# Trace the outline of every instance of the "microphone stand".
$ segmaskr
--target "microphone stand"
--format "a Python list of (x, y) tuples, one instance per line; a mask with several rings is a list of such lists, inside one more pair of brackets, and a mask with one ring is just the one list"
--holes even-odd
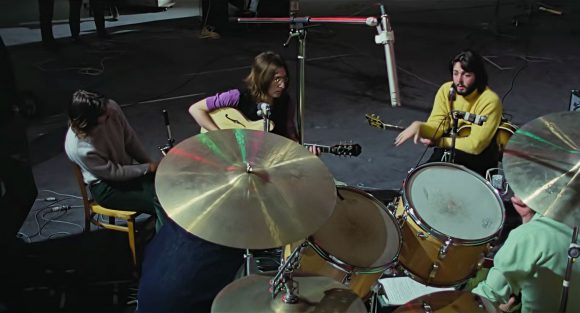
[(366, 25), (371, 26), (376, 26), (376, 18), (372, 17), (365, 18), (357, 17), (297, 17), (293, 15), (288, 17), (281, 17), (277, 18), (273, 17), (249, 18), (236, 18), (235, 21), (239, 23), (290, 23), (290, 30), (288, 38), (283, 45), (284, 47), (288, 46), (292, 38), (298, 38), (298, 49), (297, 53), (298, 63), (298, 78), (299, 80), (297, 93), (298, 93), (297, 121), (298, 131), (298, 139), (300, 144), (304, 144), (304, 117), (305, 95), (305, 73), (306, 51), (306, 45), (307, 25), (311, 23), (327, 23), (350, 24)]
[(173, 138), (169, 121), (168, 113), (166, 109), (163, 109), (162, 112), (164, 119), (164, 123), (166, 127), (167, 135), (167, 144), (166, 144), (162, 146), (158, 147), (163, 155), (165, 156), (173, 146), (175, 142), (175, 139)]
[(566, 312), (568, 296), (573, 264), (580, 255), (580, 245), (576, 243), (578, 239), (578, 226), (574, 226), (573, 230), (571, 243), (568, 250), (568, 259), (567, 266), (563, 283), (562, 293), (560, 305), (559, 312)]
[(258, 109), (257, 114), (258, 116), (262, 116), (263, 120), (263, 131), (265, 132), (269, 132), (270, 128), (270, 121), (269, 117), (271, 112), (270, 113), (270, 108), (268, 104), (262, 103), (261, 105), (260, 103), (260, 108)]
[(451, 116), (453, 120), (452, 124), (451, 133), (450, 132), (452, 142), (451, 143), (451, 148), (447, 151), (444, 152), (442, 159), (443, 162), (451, 163), (455, 163), (456, 146), (456, 140), (458, 133), (458, 122), (459, 118), (456, 113), (455, 111), (451, 111)]
[(381, 16), (381, 23), (376, 26), (378, 34), (375, 37), (375, 43), (384, 45), (388, 81), (390, 94), (390, 98), (392, 107), (401, 106), (399, 88), (396, 63), (395, 59), (394, 46), (395, 39), (393, 30), (390, 24), (389, 17), (386, 13), (384, 5), (380, 4)]

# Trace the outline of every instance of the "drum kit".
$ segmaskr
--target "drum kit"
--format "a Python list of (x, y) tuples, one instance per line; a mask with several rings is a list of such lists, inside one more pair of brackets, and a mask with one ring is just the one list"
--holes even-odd
[[(367, 312), (363, 301), (377, 295), (375, 285), (386, 270), (391, 270), (430, 286), (458, 286), (468, 279), (482, 266), (482, 261), (502, 229), (506, 213), (501, 198), (489, 181), (462, 166), (448, 163), (428, 163), (410, 171), (397, 198), (387, 205), (365, 191), (349, 186), (336, 186), (331, 174), (320, 159), (295, 142), (271, 133), (241, 129), (208, 132), (189, 138), (172, 148), (160, 164), (156, 179), (157, 195), (169, 218), (192, 234), (221, 245), (245, 249), (283, 249), (279, 270), (269, 274), (250, 274), (229, 284), (216, 296), (212, 312)], [(504, 166), (510, 185), (521, 198), (540, 213), (570, 225), (580, 224), (580, 211), (574, 206), (578, 198), (579, 151), (577, 143), (578, 131), (574, 127), (580, 113), (569, 112), (547, 116), (517, 131), (505, 147)], [(440, 310), (452, 312), (497, 312), (495, 305), (468, 292), (448, 291), (421, 297), (399, 308), (396, 312), (435, 312)]]

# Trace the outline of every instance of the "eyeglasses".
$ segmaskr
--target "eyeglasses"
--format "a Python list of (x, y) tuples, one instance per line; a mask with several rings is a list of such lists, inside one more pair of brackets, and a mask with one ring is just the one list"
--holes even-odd
[(288, 77), (275, 77), (273, 81), (278, 85), (280, 85), (282, 83), (287, 84), (288, 82)]

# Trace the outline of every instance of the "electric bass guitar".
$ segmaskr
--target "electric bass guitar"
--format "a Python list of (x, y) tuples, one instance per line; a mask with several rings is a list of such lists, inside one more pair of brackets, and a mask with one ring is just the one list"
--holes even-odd
[[(221, 129), (245, 129), (258, 130), (262, 131), (264, 128), (263, 120), (252, 121), (248, 119), (238, 110), (234, 108), (222, 108), (208, 113), (216, 125)], [(339, 144), (331, 146), (312, 144), (304, 144), (305, 148), (311, 146), (319, 148), (322, 153), (328, 153), (340, 156), (349, 156), (354, 157), (360, 155), (362, 148), (359, 144)], [(274, 127), (274, 123), (270, 121), (269, 130), (272, 131)], [(200, 132), (204, 134), (208, 130), (201, 128)]]
[[(507, 120), (502, 120), (496, 132), (496, 141), (501, 152), (504, 148), (511, 136), (517, 131), (518, 127)], [(372, 114), (366, 114), (365, 116), (368, 121), (369, 125), (376, 128), (385, 129), (391, 129), (404, 130), (405, 128), (400, 126), (389, 124), (383, 122), (378, 115)], [(471, 131), (472, 125), (462, 125), (458, 130), (458, 137), (466, 137), (470, 135)]]

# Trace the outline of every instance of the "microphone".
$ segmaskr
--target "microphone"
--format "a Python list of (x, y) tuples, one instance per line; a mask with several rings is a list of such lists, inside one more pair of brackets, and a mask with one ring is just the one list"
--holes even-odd
[(269, 120), (270, 112), (270, 105), (267, 103), (262, 102), (257, 105), (258, 107), (257, 116), (262, 116), (264, 123), (264, 132), (269, 132), (270, 130), (270, 118)]
[(270, 105), (267, 103), (262, 102), (257, 105), (257, 114), (258, 116), (262, 116), (265, 120), (266, 119), (270, 116)]
[(453, 84), (450, 88), (448, 98), (450, 102), (455, 101), (456, 97), (456, 92), (454, 87)]
[(473, 113), (462, 111), (452, 111), (452, 115), (453, 114), (455, 118), (462, 119), (464, 120), (480, 126), (484, 124), (487, 120), (487, 116), (483, 115), (478, 115)]

